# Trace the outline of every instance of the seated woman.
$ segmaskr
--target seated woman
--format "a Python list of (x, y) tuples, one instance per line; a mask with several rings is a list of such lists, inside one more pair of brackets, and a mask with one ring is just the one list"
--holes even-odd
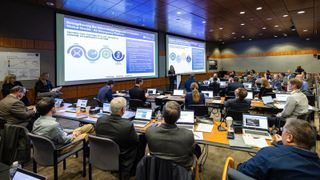
[(50, 80), (49, 79), (49, 73), (45, 72), (41, 74), (38, 81), (36, 82), (35, 87), (35, 93), (38, 100), (42, 98), (43, 97), (58, 97), (62, 96), (62, 93), (60, 92), (60, 88), (53, 88), (53, 86)]
[(188, 110), (189, 108), (189, 106), (193, 104), (205, 104), (205, 99), (204, 94), (199, 92), (199, 87), (197, 83), (195, 82), (193, 82), (190, 87), (191, 91), (192, 92), (188, 92), (185, 98), (185, 106)]
[(259, 98), (260, 100), (262, 96), (266, 96), (267, 93), (272, 93), (272, 89), (269, 82), (266, 78), (261, 78), (261, 87), (259, 93)]
[[(15, 86), (23, 86), (21, 82), (20, 81), (16, 81), (16, 75), (14, 74), (7, 74), (9, 75), (5, 76), (2, 87), (2, 94), (3, 98), (7, 96), (9, 93), (10, 95), (10, 90)], [(27, 107), (29, 104), (29, 102), (26, 93), (21, 99), (21, 100)]]

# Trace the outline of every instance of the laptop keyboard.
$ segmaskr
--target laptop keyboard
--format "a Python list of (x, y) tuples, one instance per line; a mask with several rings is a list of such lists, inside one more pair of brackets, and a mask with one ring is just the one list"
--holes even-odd
[(269, 133), (265, 132), (257, 131), (249, 130), (245, 130), (245, 133), (254, 135), (265, 136), (269, 136)]
[(194, 130), (194, 125), (182, 124), (178, 124), (176, 125), (180, 128), (184, 128), (192, 131)]

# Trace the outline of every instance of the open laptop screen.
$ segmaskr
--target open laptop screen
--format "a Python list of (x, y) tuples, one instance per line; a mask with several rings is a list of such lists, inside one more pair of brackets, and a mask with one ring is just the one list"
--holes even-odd
[(244, 88), (247, 89), (251, 89), (252, 87), (252, 83), (243, 83)]
[(55, 103), (55, 107), (60, 107), (63, 101), (63, 99), (57, 98), (54, 99)]
[(184, 94), (184, 90), (180, 90), (176, 89), (173, 91), (173, 95), (178, 96), (182, 96)]
[(46, 178), (44, 177), (31, 172), (21, 169), (18, 168), (13, 177), (12, 180), (45, 180)]
[(268, 121), (266, 116), (262, 116), (254, 115), (243, 114), (243, 127), (248, 128), (261, 129), (268, 130)]
[(147, 89), (147, 93), (150, 94), (155, 95), (156, 93), (156, 89)]
[(82, 99), (78, 99), (77, 102), (77, 107), (81, 107), (85, 108), (87, 105), (87, 101), (89, 100)]
[(227, 81), (220, 81), (220, 88), (223, 88), (227, 86)]
[(273, 102), (273, 100), (271, 96), (262, 96), (263, 103), (266, 104), (272, 104)]
[(253, 98), (253, 92), (247, 92), (247, 95), (245, 99), (247, 99), (252, 100)]
[(181, 111), (180, 118), (179, 120), (178, 118), (177, 124), (182, 123), (189, 124), (193, 124), (194, 122), (194, 111)]
[(204, 95), (206, 98), (213, 98), (213, 92), (211, 91), (201, 91)]
[(276, 100), (282, 102), (286, 102), (289, 95), (290, 97), (290, 94), (276, 94)]
[(110, 108), (110, 104), (108, 103), (103, 103), (103, 107), (102, 111), (105, 112), (111, 112)]
[(135, 116), (135, 119), (140, 119), (151, 120), (152, 114), (152, 110), (150, 109), (137, 108)]

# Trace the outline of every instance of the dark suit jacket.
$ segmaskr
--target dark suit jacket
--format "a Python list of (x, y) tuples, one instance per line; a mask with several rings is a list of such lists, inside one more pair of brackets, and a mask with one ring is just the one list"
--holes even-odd
[(192, 131), (183, 128), (179, 128), (175, 125), (166, 124), (162, 124), (158, 127), (152, 128), (148, 128), (146, 132), (146, 138), (149, 149), (152, 155), (154, 155), (159, 158), (172, 161), (186, 168), (190, 168), (193, 164), (194, 158), (193, 151), (194, 153), (194, 137)]
[[(14, 84), (8, 83), (4, 83), (2, 86), (2, 92), (3, 98), (7, 96), (9, 93), (10, 95), (10, 90), (15, 86), (23, 86), (21, 82), (19, 81), (15, 81)], [(29, 100), (28, 102), (27, 93), (21, 100), (26, 106), (29, 105)]]
[(192, 93), (190, 92), (189, 91), (185, 97), (185, 107), (187, 107), (188, 109), (189, 105), (196, 104), (205, 104), (205, 98), (203, 93), (200, 93), (200, 101), (197, 103), (194, 102), (192, 98)]
[(101, 136), (109, 138), (116, 142), (119, 145), (121, 153), (120, 156), (120, 165), (123, 171), (129, 172), (134, 164), (135, 158), (137, 154), (138, 141), (138, 136), (134, 128), (133, 123), (128, 120), (129, 119), (124, 119), (119, 116), (112, 115), (108, 115), (106, 116), (100, 117), (97, 121), (95, 129), (98, 136)]
[(266, 93), (273, 92), (272, 88), (269, 88), (261, 87), (259, 93), (259, 97), (261, 100), (261, 97), (266, 95)]
[(50, 92), (53, 88), (53, 86), (51, 82), (52, 81), (46, 80), (46, 84), (45, 84), (40, 80), (38, 80), (35, 85), (35, 91), (36, 95), (38, 93)]
[(99, 89), (99, 91), (97, 95), (97, 97), (101, 103), (107, 102), (111, 102), (111, 101), (113, 98), (112, 94), (112, 90), (110, 86), (103, 86), (103, 87)]
[(245, 100), (235, 99), (231, 99), (227, 100), (224, 104), (225, 108), (228, 110), (236, 111), (240, 111), (244, 112), (249, 110), (251, 106), (251, 101), (249, 100), (243, 99)]
[(23, 123), (29, 121), (34, 114), (32, 111), (27, 111), (27, 109), (22, 101), (15, 97), (10, 95), (7, 95), (5, 98), (0, 101), (0, 117), (4, 118), (9, 124), (18, 124)]
[(241, 87), (242, 89), (244, 87), (243, 84), (242, 84), (239, 82), (233, 82), (235, 83), (230, 83), (227, 88), (227, 94), (230, 95), (232, 94), (228, 94), (235, 91), (236, 89)]
[(143, 101), (144, 102), (146, 101), (145, 92), (144, 90), (137, 86), (135, 86), (129, 90), (129, 94), (131, 99), (139, 99)]

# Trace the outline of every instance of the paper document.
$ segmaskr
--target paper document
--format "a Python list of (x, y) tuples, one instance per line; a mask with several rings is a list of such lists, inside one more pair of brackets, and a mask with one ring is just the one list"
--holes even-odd
[(246, 135), (243, 135), (243, 139), (245, 144), (251, 146), (257, 147), (261, 148), (269, 146), (268, 145), (265, 139), (263, 138), (255, 138), (252, 136), (248, 134), (244, 134)]
[(213, 100), (212, 103), (217, 104), (221, 104), (221, 100)]
[(197, 140), (203, 140), (203, 133), (201, 132), (193, 132), (194, 134), (194, 139)]
[(276, 103), (273, 105), (279, 109), (283, 109), (285, 105), (286, 104), (282, 104)]
[(167, 98), (167, 96), (163, 95), (159, 95), (161, 96), (157, 96), (156, 98), (161, 99)]
[(214, 125), (209, 124), (199, 123), (197, 127), (196, 131), (203, 132), (212, 132), (213, 126)]
[(59, 87), (54, 88), (50, 91), (54, 92), (59, 91), (63, 88), (61, 86)]

